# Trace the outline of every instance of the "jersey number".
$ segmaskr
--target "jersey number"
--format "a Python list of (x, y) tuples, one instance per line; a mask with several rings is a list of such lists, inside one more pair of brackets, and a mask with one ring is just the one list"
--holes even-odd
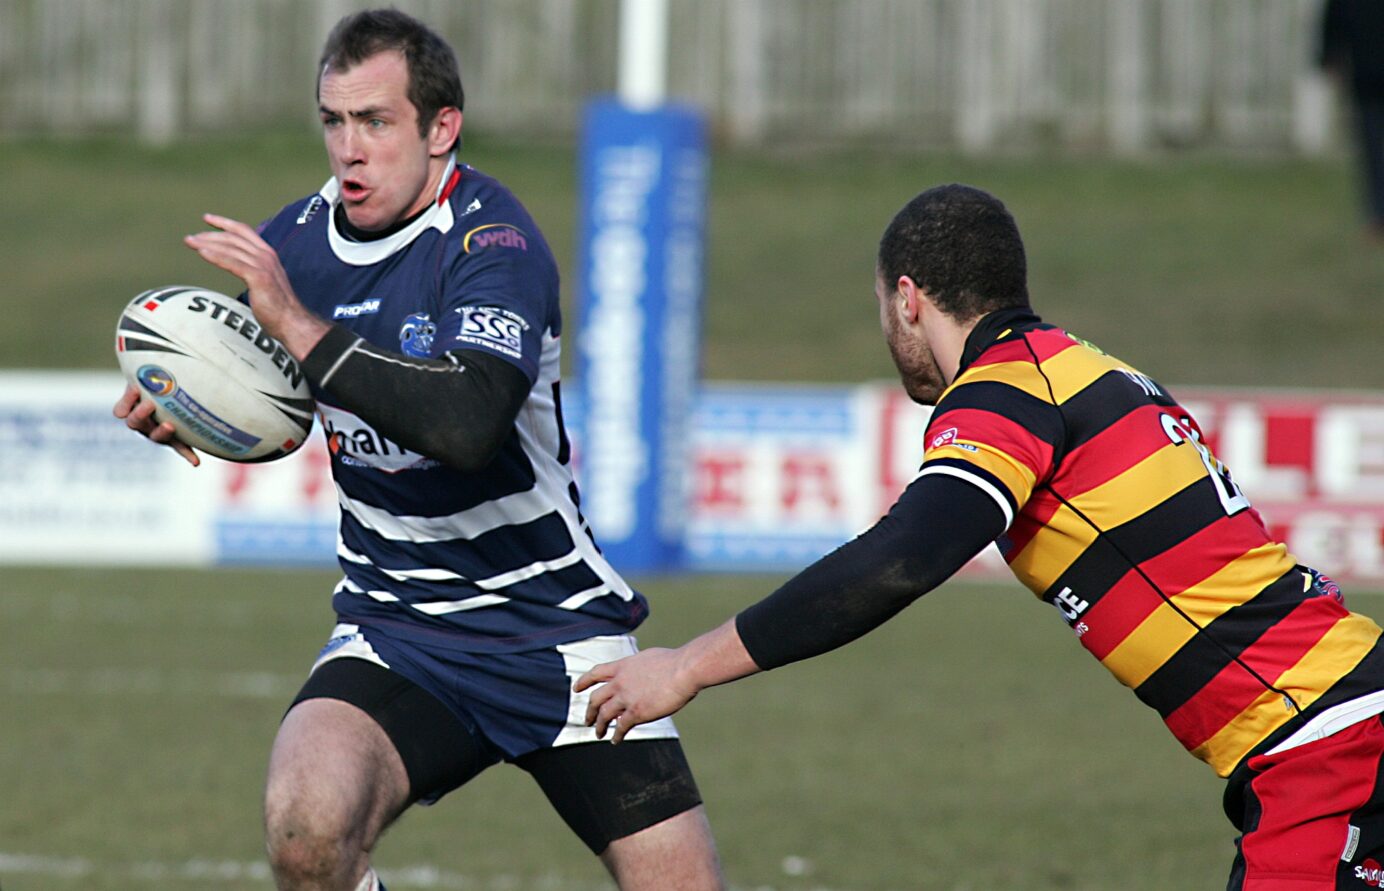
[(1233, 480), (1228, 468), (1211, 454), (1210, 450), (1201, 441), (1199, 432), (1186, 421), (1177, 419), (1167, 414), (1161, 414), (1162, 428), (1175, 445), (1190, 443), (1196, 450), (1214, 485), (1223, 508), (1228, 515), (1233, 515), (1250, 507), (1250, 502)]

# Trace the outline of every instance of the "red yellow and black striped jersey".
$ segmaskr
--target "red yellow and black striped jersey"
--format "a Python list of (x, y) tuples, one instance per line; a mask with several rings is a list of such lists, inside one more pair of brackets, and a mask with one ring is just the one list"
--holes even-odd
[(1264, 742), (1280, 739), (1321, 709), (1381, 689), (1380, 627), (1311, 589), (1310, 577), (1266, 527), (1225, 466), (1207, 449), (1196, 421), (1155, 380), (1025, 311), (1007, 310), (984, 317), (968, 339), (959, 375), (941, 396), (927, 428), (922, 474), (945, 474), (969, 480), (994, 497), (1010, 524), (999, 545), (1014, 574), (1038, 596), (1056, 607), (1086, 648), (1160, 716), (1181, 744), (1224, 776)]

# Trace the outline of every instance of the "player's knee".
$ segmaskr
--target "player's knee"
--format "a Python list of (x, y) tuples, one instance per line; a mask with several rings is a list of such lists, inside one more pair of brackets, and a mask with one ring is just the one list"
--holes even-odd
[(355, 869), (363, 854), (348, 825), (319, 810), (298, 806), (292, 799), (266, 797), (265, 816), (265, 841), (268, 858), (280, 888), (303, 888), (336, 887), (340, 878)]

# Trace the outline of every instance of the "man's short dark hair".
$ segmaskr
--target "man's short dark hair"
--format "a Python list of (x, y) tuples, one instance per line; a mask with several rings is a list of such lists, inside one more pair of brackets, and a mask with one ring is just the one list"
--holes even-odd
[(891, 291), (901, 276), (908, 275), (944, 311), (954, 318), (964, 321), (997, 309), (1029, 306), (1025, 251), (1016, 223), (1001, 201), (979, 189), (957, 183), (930, 188), (911, 200), (893, 219), (879, 241), (878, 271)]
[(381, 52), (398, 51), (405, 57), (409, 74), (407, 97), (418, 112), (420, 133), (424, 138), (438, 112), (447, 107), (463, 108), (464, 95), (456, 58), (450, 45), (424, 23), (398, 10), (390, 8), (363, 11), (343, 17), (333, 28), (325, 41), (318, 68), (319, 95), (321, 78), (328, 69), (344, 71)]

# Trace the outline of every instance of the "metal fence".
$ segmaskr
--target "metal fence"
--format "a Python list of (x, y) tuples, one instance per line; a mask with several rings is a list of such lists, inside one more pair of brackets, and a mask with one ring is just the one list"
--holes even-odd
[[(1320, 0), (670, 0), (669, 93), (704, 108), (722, 139), (740, 145), (888, 144), (998, 151), (1043, 146), (1134, 152), (1173, 147), (1314, 152), (1332, 145), (1334, 107), (1328, 86), (1310, 64)], [(130, 132), (152, 142), (171, 141), (186, 132), (217, 132), (314, 121), (311, 93), (320, 41), (338, 16), (367, 4), (349, 0), (0, 0), (0, 134)], [(461, 61), (469, 127), (502, 134), (564, 136), (575, 131), (583, 98), (614, 89), (618, 0), (396, 0), (396, 5), (427, 20), (452, 41)]]

